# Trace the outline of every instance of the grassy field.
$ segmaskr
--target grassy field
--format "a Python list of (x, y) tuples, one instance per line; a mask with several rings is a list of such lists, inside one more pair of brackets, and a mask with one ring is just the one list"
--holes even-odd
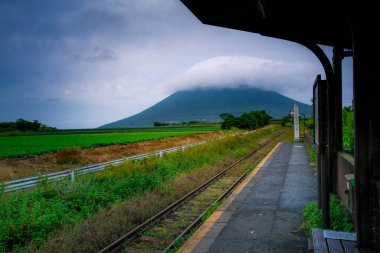
[(82, 132), (77, 131), (73, 132), (68, 131), (55, 133), (43, 134), (18, 135), (14, 136), (0, 136), (0, 159), (12, 157), (19, 157), (39, 154), (61, 150), (67, 148), (71, 148), (78, 147), (85, 148), (102, 145), (120, 144), (148, 140), (159, 139), (167, 137), (181, 136), (191, 134), (209, 132), (218, 130), (218, 128), (172, 128), (150, 129), (123, 130), (110, 130), (107, 132), (106, 130), (98, 131), (98, 130)]
[(95, 252), (115, 237), (126, 230), (139, 224), (148, 217), (191, 190), (237, 159), (241, 157), (264, 141), (276, 135), (285, 129), (278, 126), (272, 126), (247, 135), (237, 136), (231, 136), (202, 145), (187, 149), (183, 152), (179, 152), (167, 154), (161, 159), (154, 157), (134, 162), (132, 161), (96, 174), (81, 177), (74, 184), (69, 181), (61, 181), (54, 184), (44, 184), (39, 188), (24, 192), (18, 192), (0, 195), (0, 251), (8, 251), (19, 252), (28, 248), (31, 252), (39, 248), (43, 252)]

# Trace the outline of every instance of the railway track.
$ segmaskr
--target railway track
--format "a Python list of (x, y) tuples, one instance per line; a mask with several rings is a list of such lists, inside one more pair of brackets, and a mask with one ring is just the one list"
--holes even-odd
[(207, 214), (210, 208), (214, 207), (230, 194), (237, 185), (248, 175), (251, 170), (278, 142), (288, 130), (285, 131), (263, 144), (232, 164), (204, 183), (155, 215), (110, 244), (99, 252), (165, 252), (169, 251), (173, 248), (190, 232), (199, 225)]

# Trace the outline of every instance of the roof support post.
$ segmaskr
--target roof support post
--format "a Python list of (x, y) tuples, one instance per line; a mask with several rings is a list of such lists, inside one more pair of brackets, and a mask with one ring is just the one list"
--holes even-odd
[(361, 248), (371, 248), (380, 250), (380, 108), (380, 101), (377, 90), (378, 66), (370, 61), (378, 58), (378, 52), (376, 43), (373, 39), (373, 32), (367, 32), (368, 24), (358, 17), (357, 22), (352, 22), (353, 42), (353, 64), (354, 76), (353, 80), (354, 94), (354, 112), (355, 134), (355, 179), (356, 201), (356, 214), (358, 243)]
[(335, 45), (333, 49), (333, 68), (335, 87), (336, 87), (335, 92), (335, 112), (336, 116), (335, 121), (336, 126), (335, 128), (336, 132), (335, 133), (335, 137), (336, 151), (341, 151), (342, 149), (343, 144), (342, 139), (342, 61), (344, 58), (344, 51), (342, 47), (338, 45)]
[(321, 189), (320, 194), (322, 213), (322, 225), (325, 229), (330, 227), (330, 218), (329, 195), (333, 189), (331, 185), (331, 175), (330, 168), (331, 164), (328, 159), (330, 159), (331, 145), (331, 141), (334, 140), (333, 136), (335, 132), (333, 127), (335, 126), (333, 117), (335, 113), (335, 107), (331, 107), (331, 102), (332, 96), (331, 89), (334, 85), (334, 72), (330, 62), (328, 58), (323, 51), (318, 45), (312, 43), (308, 43), (298, 42), (313, 52), (320, 61), (325, 71), (327, 82), (327, 119), (325, 116), (323, 120), (328, 122), (322, 122), (322, 126), (328, 124), (327, 129), (328, 129), (327, 134), (326, 142), (320, 143), (321, 147), (320, 146), (319, 158), (321, 173), (320, 179), (321, 181)]
[(333, 48), (333, 57), (332, 61), (334, 78), (333, 79), (333, 85), (329, 85), (329, 105), (331, 105), (331, 109), (329, 109), (329, 120), (331, 120), (331, 124), (328, 125), (331, 130), (331, 134), (329, 134), (329, 138), (331, 138), (329, 141), (330, 146), (329, 151), (330, 173), (331, 185), (330, 191), (336, 194), (337, 190), (337, 157), (338, 151), (342, 151), (342, 61), (344, 57), (344, 52), (342, 47), (336, 44)]
[(329, 216), (324, 215), (329, 213), (329, 186), (328, 184), (329, 180), (328, 167), (328, 154), (326, 150), (326, 144), (328, 140), (327, 129), (328, 126), (327, 121), (328, 110), (327, 103), (327, 80), (321, 80), (321, 75), (318, 75), (314, 84), (313, 89), (313, 95), (316, 100), (314, 111), (316, 108), (319, 111), (315, 111), (318, 116), (318, 124), (315, 129), (315, 133), (318, 139), (316, 139), (317, 144), (318, 162), (317, 174), (318, 190), (318, 207), (322, 209), (323, 215), (323, 224), (327, 229), (329, 222)]

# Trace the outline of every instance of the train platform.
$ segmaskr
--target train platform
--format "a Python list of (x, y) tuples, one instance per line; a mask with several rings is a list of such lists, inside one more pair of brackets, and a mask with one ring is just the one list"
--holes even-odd
[(288, 253), (307, 252), (308, 248), (307, 239), (303, 232), (299, 231), (299, 227), (302, 222), (302, 215), (303, 209), (308, 203), (317, 199), (317, 181), (316, 176), (311, 166), (308, 154), (305, 145), (301, 143), (284, 142), (277, 145), (243, 182), (206, 221), (179, 250), (179, 252), (194, 252), (198, 253), (209, 252), (215, 253), (228, 252), (258, 252), (262, 253), (271, 252)]

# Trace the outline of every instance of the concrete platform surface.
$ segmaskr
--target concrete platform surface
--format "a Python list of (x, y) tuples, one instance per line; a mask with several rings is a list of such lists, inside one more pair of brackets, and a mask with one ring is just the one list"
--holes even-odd
[(311, 166), (305, 145), (301, 143), (284, 142), (277, 146), (245, 181), (219, 208), (182, 247), (178, 252), (194, 252), (198, 253), (209, 252), (215, 253), (228, 252), (277, 252), (284, 253), (307, 252), (307, 238), (298, 229), (302, 221), (302, 210), (308, 203), (317, 199), (317, 184), (316, 177)]

